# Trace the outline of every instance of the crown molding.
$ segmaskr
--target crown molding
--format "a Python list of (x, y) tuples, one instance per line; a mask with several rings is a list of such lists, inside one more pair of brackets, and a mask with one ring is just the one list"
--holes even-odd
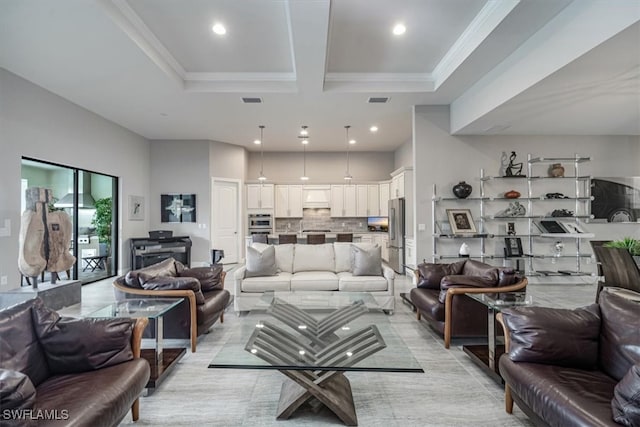
[(489, 0), (483, 7), (434, 69), (432, 73), (435, 83), (435, 90), (444, 83), (455, 71), (479, 46), (513, 10), (520, 2), (520, 0)]

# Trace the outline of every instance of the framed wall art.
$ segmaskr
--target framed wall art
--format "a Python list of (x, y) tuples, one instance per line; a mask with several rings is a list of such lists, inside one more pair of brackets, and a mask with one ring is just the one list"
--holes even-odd
[(505, 256), (509, 258), (510, 257), (519, 257), (523, 256), (523, 252), (521, 239), (516, 237), (505, 237)]
[(591, 179), (591, 193), (592, 197), (591, 206), (591, 212), (594, 222), (636, 222), (640, 220), (640, 177), (600, 177)]
[(129, 220), (136, 221), (140, 221), (144, 220), (145, 214), (144, 197), (140, 196), (130, 195), (129, 198), (129, 205), (128, 209), (129, 213)]
[(187, 222), (196, 222), (196, 194), (161, 194), (161, 222), (165, 223), (176, 222), (182, 223)]
[(447, 214), (451, 229), (454, 234), (461, 234), (478, 233), (474, 223), (471, 213), (469, 209), (447, 209)]

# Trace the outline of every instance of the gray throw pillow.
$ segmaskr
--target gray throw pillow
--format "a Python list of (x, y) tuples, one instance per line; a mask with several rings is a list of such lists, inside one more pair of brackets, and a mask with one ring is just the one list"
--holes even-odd
[(351, 247), (352, 272), (353, 276), (380, 276), (382, 273), (381, 248), (379, 245), (369, 249), (364, 249), (353, 244)]
[(250, 246), (247, 249), (247, 259), (245, 277), (272, 276), (277, 274), (277, 267), (275, 257), (275, 250), (274, 246), (270, 246), (261, 251)]

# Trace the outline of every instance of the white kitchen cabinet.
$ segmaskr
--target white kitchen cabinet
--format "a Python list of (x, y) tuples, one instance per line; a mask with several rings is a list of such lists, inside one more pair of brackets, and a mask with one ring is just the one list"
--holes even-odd
[(247, 184), (247, 209), (274, 209), (274, 184)]
[(379, 184), (379, 216), (388, 217), (388, 203), (390, 196), (390, 182), (384, 182)]
[(379, 206), (379, 188), (378, 184), (364, 184), (360, 185), (356, 185), (357, 203), (356, 215), (360, 217), (379, 216), (380, 211)]
[(405, 197), (405, 173), (403, 172), (392, 177), (391, 185), (390, 190), (390, 198), (400, 198)]
[(368, 187), (368, 203), (367, 216), (380, 216), (380, 201), (379, 184), (370, 184), (366, 187)]
[(357, 193), (355, 185), (331, 185), (331, 217), (357, 217)]
[(302, 218), (302, 185), (275, 185), (275, 218)]
[(364, 217), (368, 216), (368, 185), (356, 185), (357, 201), (356, 212), (356, 216), (360, 217)]

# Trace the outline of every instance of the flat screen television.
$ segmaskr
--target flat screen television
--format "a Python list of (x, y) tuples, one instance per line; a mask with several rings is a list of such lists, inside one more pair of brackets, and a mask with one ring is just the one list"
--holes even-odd
[(368, 217), (367, 223), (368, 231), (379, 232), (388, 232), (388, 217)]

